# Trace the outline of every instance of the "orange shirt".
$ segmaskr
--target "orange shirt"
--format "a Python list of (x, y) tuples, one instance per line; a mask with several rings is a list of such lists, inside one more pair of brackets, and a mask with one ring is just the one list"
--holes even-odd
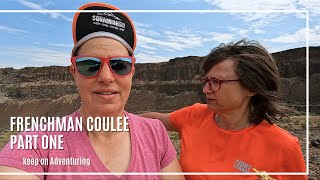
[[(297, 138), (292, 135), (288, 132), (275, 125), (271, 125), (265, 121), (261, 122), (259, 125), (253, 126), (237, 131), (230, 131), (219, 128), (214, 121), (215, 113), (208, 109), (206, 104), (197, 104), (175, 111), (170, 114), (170, 122), (179, 132), (181, 139), (181, 153), (180, 162), (183, 172), (254, 172), (252, 168), (262, 171), (271, 172), (306, 172), (305, 164), (299, 143)], [(234, 180), (238, 179), (245, 180), (258, 180), (257, 176), (239, 176), (222, 176), (218, 175), (214, 176), (202, 176), (186, 176), (187, 179), (221, 179), (226, 180), (230, 179)], [(308, 178), (302, 175), (298, 176), (288, 176), (269, 175), (279, 180), (304, 180)]]

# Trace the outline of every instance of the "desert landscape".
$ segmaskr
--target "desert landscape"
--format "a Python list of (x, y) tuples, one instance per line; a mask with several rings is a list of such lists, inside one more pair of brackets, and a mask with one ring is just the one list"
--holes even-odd
[[(68, 67), (51, 66), (49, 67), (27, 67), (22, 69), (4, 68), (0, 69), (0, 150), (6, 144), (10, 135), (16, 132), (9, 132), (9, 116), (64, 116), (73, 112), (79, 108), (81, 102)], [(195, 77), (200, 74), (199, 67), (204, 57), (190, 56), (172, 59), (167, 62), (160, 63), (136, 64), (136, 70), (133, 83), (132, 91), (127, 104), (126, 110), (133, 113), (139, 113), (151, 111), (164, 112), (170, 112), (189, 105), (199, 102), (204, 103), (204, 98), (201, 86), (199, 82), (195, 80)], [(294, 110), (289, 114), (290, 118), (284, 118), (276, 124), (299, 138), (303, 153), (306, 157), (306, 83), (306, 48), (298, 48), (275, 53), (273, 55), (277, 61), (281, 77), (281, 96), (286, 105)], [(309, 85), (309, 152), (310, 172), (309, 179), (320, 179), (320, 90), (320, 47), (309, 47)], [(178, 152), (180, 152), (180, 142), (179, 135), (174, 132), (168, 132), (170, 137)]]

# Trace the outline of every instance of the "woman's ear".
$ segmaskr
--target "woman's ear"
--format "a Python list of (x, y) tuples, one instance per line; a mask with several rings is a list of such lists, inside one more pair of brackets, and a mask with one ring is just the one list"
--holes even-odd
[(132, 74), (134, 77), (135, 69), (135, 68), (133, 67)]
[(248, 96), (252, 97), (256, 95), (257, 93), (249, 90), (248, 95)]
[(69, 66), (69, 70), (73, 77), (75, 78), (75, 69), (73, 65), (72, 64)]

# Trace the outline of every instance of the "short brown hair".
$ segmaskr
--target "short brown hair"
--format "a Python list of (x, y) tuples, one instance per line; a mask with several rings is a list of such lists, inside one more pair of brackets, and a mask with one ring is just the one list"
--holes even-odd
[(227, 59), (232, 59), (235, 63), (235, 71), (241, 81), (241, 85), (251, 91), (257, 93), (251, 99), (249, 103), (250, 109), (250, 122), (254, 124), (258, 124), (265, 119), (267, 121), (271, 124), (276, 120), (277, 115), (283, 116), (286, 108), (279, 99), (279, 91), (280, 79), (278, 69), (275, 61), (271, 54), (262, 46), (257, 41), (247, 41), (243, 39), (235, 43), (223, 44), (215, 48), (205, 57), (205, 61), (202, 65), (202, 72), (204, 75), (208, 73), (213, 66)]

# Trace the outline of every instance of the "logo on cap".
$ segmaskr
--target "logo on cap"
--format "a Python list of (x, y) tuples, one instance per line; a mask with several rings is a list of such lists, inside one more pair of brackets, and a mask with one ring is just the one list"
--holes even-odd
[(119, 21), (121, 21), (121, 19), (116, 16), (111, 12), (104, 12), (102, 13), (97, 13), (97, 15), (111, 17)]
[(93, 24), (98, 25), (104, 26), (107, 27), (118, 30), (124, 31), (125, 25), (126, 24), (122, 22), (121, 19), (116, 16), (112, 13), (97, 13), (96, 15), (92, 15), (92, 18)]

